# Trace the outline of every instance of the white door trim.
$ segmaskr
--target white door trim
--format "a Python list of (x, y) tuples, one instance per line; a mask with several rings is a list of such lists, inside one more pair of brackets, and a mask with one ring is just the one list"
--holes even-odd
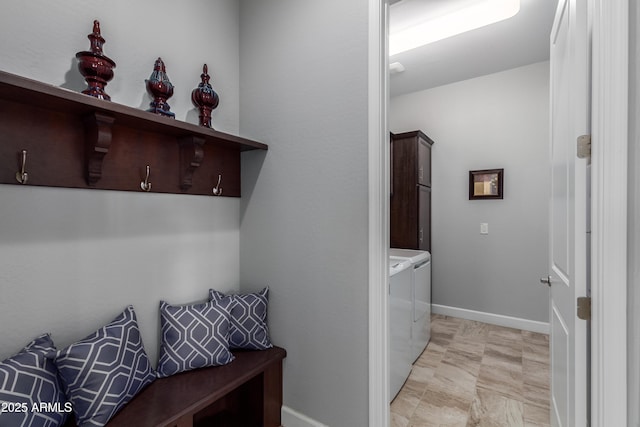
[(369, 85), (369, 111), (368, 115), (369, 129), (368, 159), (369, 201), (368, 229), (369, 233), (368, 255), (369, 267), (369, 427), (388, 427), (390, 420), (389, 395), (388, 345), (388, 293), (384, 290), (388, 289), (389, 207), (389, 181), (388, 140), (389, 136), (387, 120), (388, 90), (388, 62), (386, 32), (387, 33), (388, 0), (369, 0), (369, 69), (368, 73)]
[(626, 316), (627, 278), (627, 213), (628, 93), (628, 31), (629, 7), (628, 0), (594, 0), (593, 21), (592, 82), (592, 235), (592, 295), (591, 389), (592, 397), (591, 425), (595, 427), (627, 426), (627, 320)]

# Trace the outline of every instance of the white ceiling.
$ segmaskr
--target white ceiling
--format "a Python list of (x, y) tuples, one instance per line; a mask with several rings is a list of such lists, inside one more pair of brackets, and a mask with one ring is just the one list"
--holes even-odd
[[(521, 11), (512, 18), (481, 28), (405, 52), (394, 55), (389, 58), (390, 63), (399, 62), (405, 67), (405, 71), (397, 74), (392, 74), (390, 78), (390, 95), (394, 96), (426, 89), (501, 71), (549, 59), (549, 36), (553, 21), (557, 0), (521, 0)], [(444, 6), (450, 6), (452, 2), (464, 3), (470, 0), (402, 0), (394, 2), (390, 9), (390, 30), (397, 26), (404, 26), (415, 14), (416, 9), (432, 10), (435, 14)]]

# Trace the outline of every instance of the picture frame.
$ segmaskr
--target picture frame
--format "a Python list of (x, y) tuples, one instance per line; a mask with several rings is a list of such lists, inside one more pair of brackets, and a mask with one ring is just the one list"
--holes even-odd
[(503, 199), (503, 185), (504, 169), (487, 169), (483, 170), (477, 170), (469, 171), (469, 200), (496, 199)]

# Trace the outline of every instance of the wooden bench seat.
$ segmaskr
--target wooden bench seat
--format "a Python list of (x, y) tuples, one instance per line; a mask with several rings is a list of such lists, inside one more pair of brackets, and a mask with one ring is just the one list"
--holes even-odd
[[(234, 351), (235, 360), (227, 365), (193, 370), (157, 380), (139, 394), (109, 421), (106, 427), (187, 427), (198, 426), (277, 427), (281, 425), (282, 387), (282, 361), (286, 356), (286, 351), (280, 347), (259, 351)], [(76, 425), (71, 422), (68, 426)]]

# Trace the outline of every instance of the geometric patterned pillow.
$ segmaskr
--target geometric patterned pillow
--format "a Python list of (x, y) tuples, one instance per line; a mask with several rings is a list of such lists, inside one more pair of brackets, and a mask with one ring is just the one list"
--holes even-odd
[[(231, 295), (235, 303), (231, 311), (231, 328), (229, 341), (231, 349), (263, 350), (273, 347), (269, 337), (267, 322), (268, 287), (266, 287), (259, 292), (246, 294)], [(211, 288), (209, 292), (211, 300), (218, 300), (225, 297), (225, 295)]]
[(111, 322), (94, 333), (60, 351), (55, 354), (55, 362), (67, 396), (72, 403), (78, 426), (103, 426), (127, 403), (145, 387), (155, 380), (155, 375), (143, 346), (133, 307), (129, 306)]
[(161, 325), (162, 338), (157, 373), (157, 377), (167, 377), (177, 373), (208, 366), (217, 366), (227, 364), (235, 358), (229, 350), (229, 323), (230, 309), (233, 302), (230, 297), (217, 301), (181, 306), (172, 306), (164, 301), (160, 302)]
[(17, 354), (5, 360), (0, 363), (0, 426), (38, 427), (61, 426), (66, 420), (68, 413), (72, 411), (71, 404), (67, 402), (61, 387), (54, 363), (44, 355), (56, 350), (49, 334), (44, 334), (35, 339)]

